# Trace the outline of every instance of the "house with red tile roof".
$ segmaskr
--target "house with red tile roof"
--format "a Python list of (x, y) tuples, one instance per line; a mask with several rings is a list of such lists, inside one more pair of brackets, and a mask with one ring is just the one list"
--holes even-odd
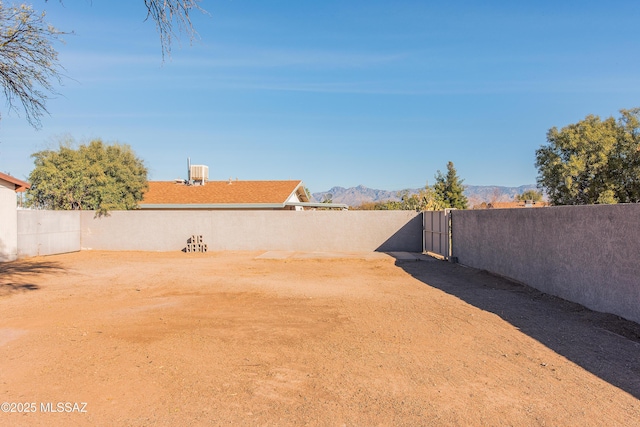
[(525, 208), (535, 208), (544, 207), (548, 206), (548, 203), (544, 201), (512, 201), (510, 202), (492, 202), (487, 204), (487, 209), (502, 209)]
[(150, 181), (148, 190), (139, 204), (140, 209), (193, 209), (216, 210), (223, 209), (246, 210), (302, 210), (306, 208), (323, 207), (329, 207), (347, 209), (346, 205), (334, 204), (330, 205), (311, 202), (302, 181), (297, 180), (275, 181), (242, 181), (238, 180), (218, 181), (202, 181), (198, 183), (189, 185), (189, 181), (175, 180), (177, 181)]
[(11, 189), (15, 192), (22, 192), (30, 188), (30, 184), (26, 182), (6, 174), (0, 172), (0, 186)]

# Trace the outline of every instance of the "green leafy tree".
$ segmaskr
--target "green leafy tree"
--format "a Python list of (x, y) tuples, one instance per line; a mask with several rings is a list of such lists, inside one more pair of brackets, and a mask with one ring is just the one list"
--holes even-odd
[(433, 189), (437, 201), (441, 208), (446, 208), (467, 209), (468, 203), (467, 197), (464, 194), (463, 180), (458, 177), (453, 162), (449, 161), (447, 165), (447, 174), (445, 175), (438, 170), (435, 178), (435, 182)]
[(445, 208), (434, 191), (427, 183), (424, 188), (417, 193), (409, 194), (408, 191), (401, 192), (400, 196), (401, 200), (400, 205), (402, 210), (437, 210)]
[[(36, 128), (40, 127), (42, 115), (47, 114), (46, 102), (52, 96), (57, 94), (53, 85), (60, 83), (63, 69), (58, 60), (58, 54), (53, 44), (59, 41), (63, 33), (45, 21), (46, 12), (36, 12), (31, 5), (24, 3), (14, 6), (8, 6), (0, 0), (0, 85), (2, 86), (9, 110), (18, 112), (18, 105), (22, 105), (27, 121)], [(191, 12), (195, 10), (204, 11), (199, 7), (200, 0), (143, 0), (147, 10), (147, 19), (154, 21), (160, 38), (163, 58), (171, 53), (171, 46), (178, 34), (186, 33), (192, 41), (196, 34), (191, 21)]]
[(640, 202), (640, 108), (636, 108), (629, 110), (621, 110), (621, 116), (618, 121), (618, 136), (615, 147), (610, 155), (609, 166), (609, 175), (614, 184), (614, 196), (619, 203), (636, 203)]
[(515, 196), (515, 200), (518, 201), (526, 201), (530, 200), (534, 202), (538, 202), (542, 200), (543, 196), (542, 192), (534, 190), (529, 190), (525, 191), (521, 194)]
[(400, 200), (392, 200), (377, 202), (372, 202), (364, 203), (356, 208), (362, 210), (414, 210), (418, 211), (425, 210), (435, 210), (442, 209), (442, 206), (436, 198), (434, 191), (428, 184), (417, 193), (410, 193), (409, 190), (405, 190), (401, 191), (397, 194)]
[(552, 205), (608, 204), (621, 202), (630, 203), (640, 202), (640, 128), (639, 124), (640, 108), (631, 110), (621, 110), (622, 117), (616, 121), (612, 116), (602, 121), (598, 116), (590, 115), (575, 124), (571, 124), (559, 130), (555, 126), (547, 132), (547, 144), (536, 150), (536, 166), (538, 170), (538, 187), (545, 189)]
[(326, 193), (323, 197), (323, 199), (321, 203), (328, 204), (334, 203), (333, 202), (333, 195), (330, 193)]
[(147, 188), (147, 170), (142, 160), (139, 159), (128, 145), (112, 144), (105, 144), (100, 140), (94, 140), (86, 145), (81, 145), (76, 149), (72, 148), (70, 143), (61, 143), (58, 150), (45, 150), (33, 154), (35, 166), (29, 177), (31, 187), (27, 193), (27, 202), (29, 206), (42, 209), (63, 210), (96, 210), (99, 215), (105, 214), (110, 210), (119, 210), (134, 209), (141, 200)]
[(401, 201), (391, 200), (386, 201), (375, 203), (374, 210), (405, 210)]

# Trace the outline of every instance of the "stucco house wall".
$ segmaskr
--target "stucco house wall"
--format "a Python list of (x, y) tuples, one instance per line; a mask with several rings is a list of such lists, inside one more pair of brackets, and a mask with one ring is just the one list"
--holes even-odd
[(16, 260), (17, 256), (17, 202), (15, 190), (15, 184), (4, 180), (0, 178), (0, 262)]

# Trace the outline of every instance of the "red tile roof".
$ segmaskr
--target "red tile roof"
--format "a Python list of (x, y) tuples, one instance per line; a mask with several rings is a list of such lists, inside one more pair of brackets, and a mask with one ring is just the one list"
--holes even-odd
[(230, 205), (244, 204), (248, 205), (259, 204), (284, 204), (289, 198), (293, 194), (302, 186), (302, 181), (209, 181), (202, 185), (187, 185), (180, 183), (161, 181), (150, 181), (148, 190), (139, 206), (152, 205), (217, 205), (221, 204)]
[(15, 188), (15, 191), (20, 192), (30, 188), (30, 184), (24, 181), (23, 181), (11, 176), (0, 172), (0, 180), (3, 180), (12, 184), (14, 184)]
[(487, 204), (487, 208), (492, 209), (502, 209), (515, 208), (536, 207), (544, 207), (549, 204), (543, 201), (534, 202), (530, 205), (526, 205), (525, 201), (513, 201), (511, 202), (495, 202)]

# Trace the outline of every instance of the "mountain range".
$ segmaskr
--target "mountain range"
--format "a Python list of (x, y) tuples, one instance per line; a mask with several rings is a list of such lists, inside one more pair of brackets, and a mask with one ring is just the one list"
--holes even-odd
[[(374, 189), (359, 185), (360, 186), (347, 188), (336, 186), (327, 191), (312, 193), (312, 198), (319, 203), (329, 197), (335, 203), (342, 203), (351, 206), (359, 206), (364, 203), (371, 202), (382, 202), (392, 200), (400, 200), (400, 194), (406, 191), (410, 194), (418, 193), (422, 188), (407, 189), (392, 191)], [(529, 184), (516, 187), (492, 186), (479, 186), (469, 185), (465, 187), (464, 195), (468, 198), (470, 207), (484, 203), (513, 201), (515, 196), (529, 190), (539, 191), (535, 184)]]

